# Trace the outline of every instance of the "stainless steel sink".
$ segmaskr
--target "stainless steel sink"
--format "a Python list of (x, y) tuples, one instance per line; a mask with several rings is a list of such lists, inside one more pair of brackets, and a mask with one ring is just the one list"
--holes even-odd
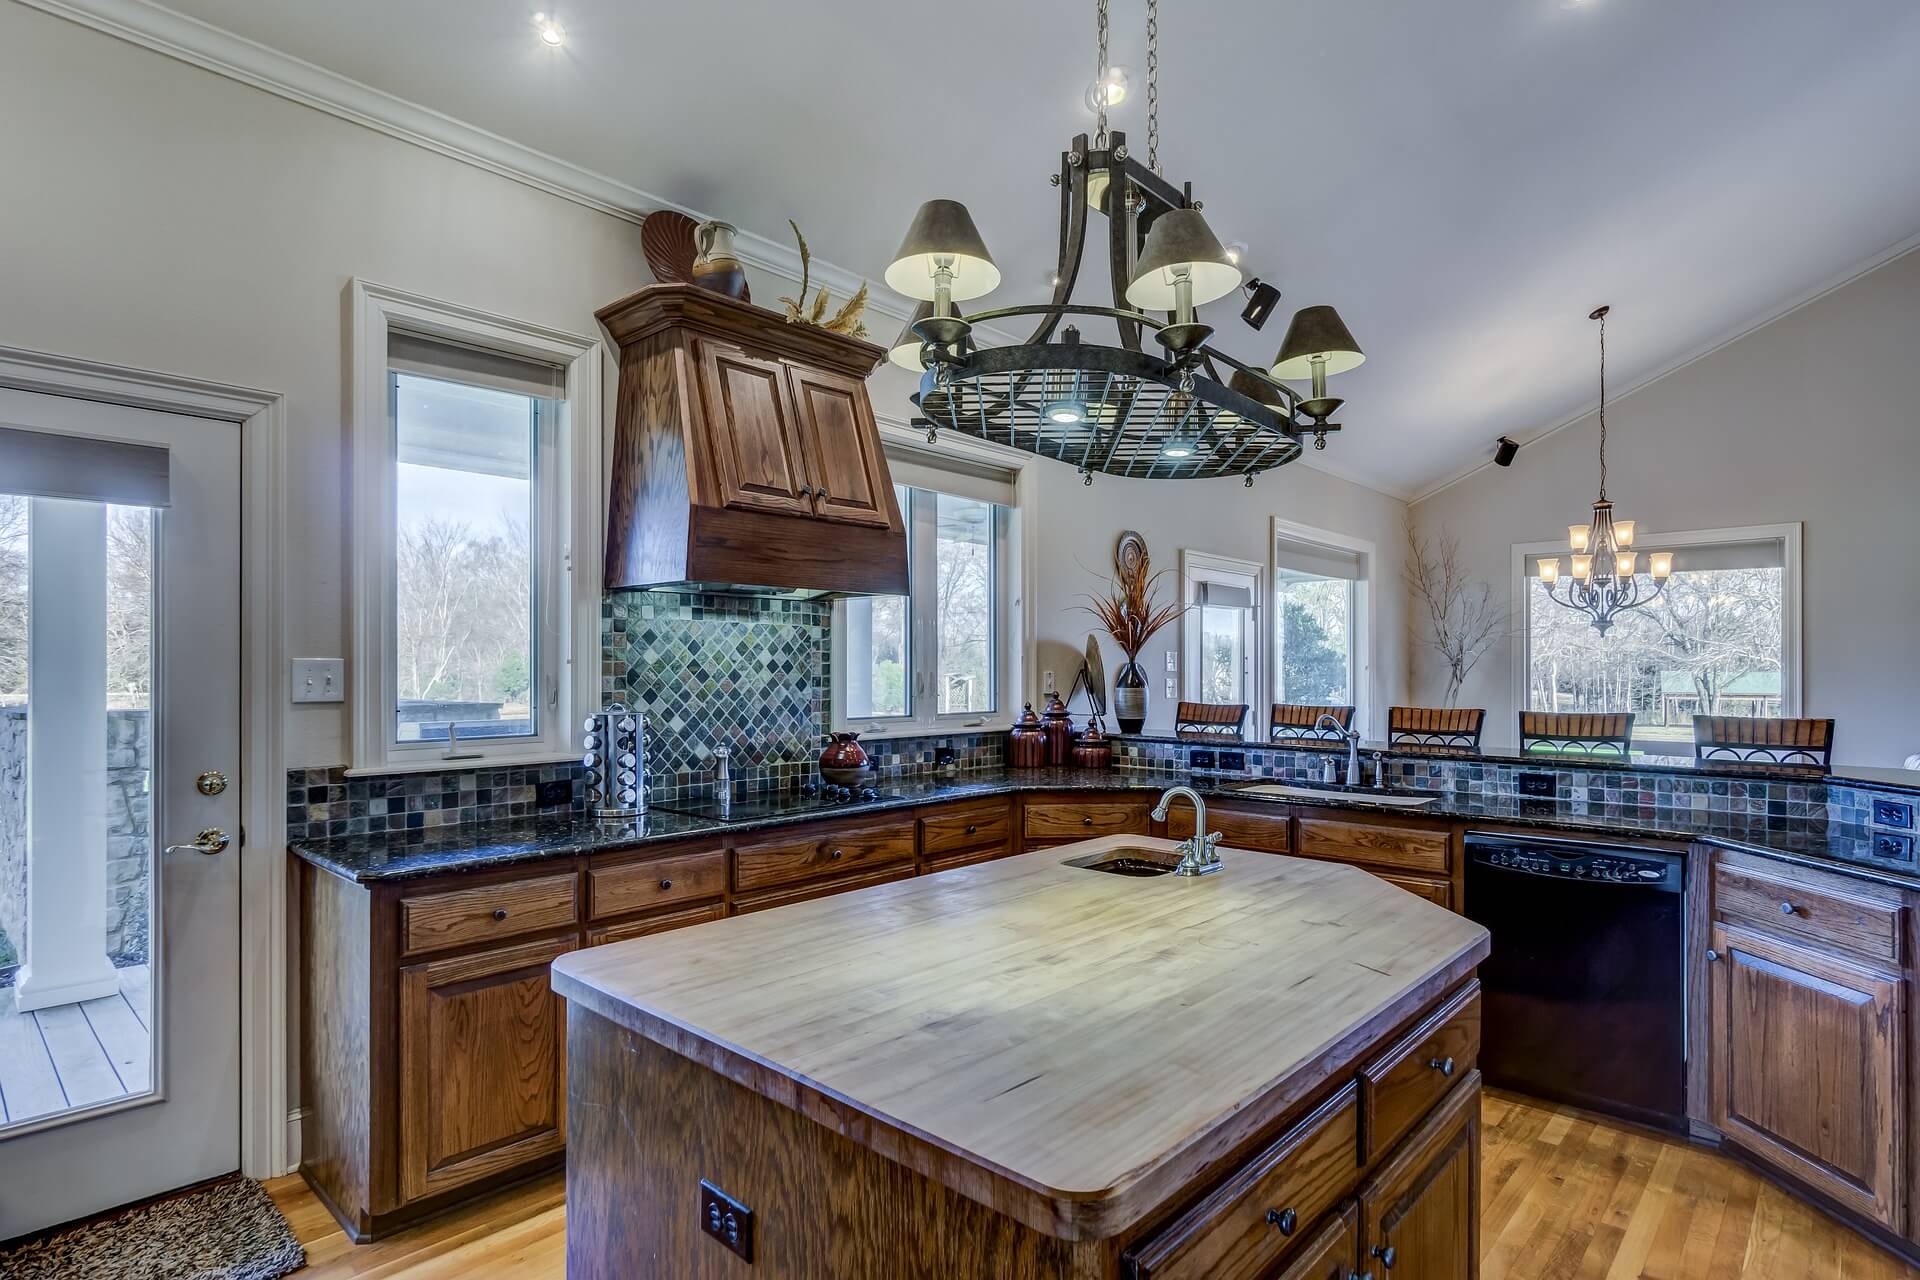
[(1066, 861), (1063, 865), (1131, 877), (1147, 877), (1171, 874), (1181, 858), (1175, 851), (1132, 847), (1123, 847), (1086, 855)]
[(1308, 802), (1320, 800), (1331, 800), (1397, 807), (1416, 808), (1434, 803), (1439, 797), (1435, 795), (1410, 795), (1363, 789), (1318, 788), (1276, 783), (1263, 783), (1233, 788), (1234, 793)]

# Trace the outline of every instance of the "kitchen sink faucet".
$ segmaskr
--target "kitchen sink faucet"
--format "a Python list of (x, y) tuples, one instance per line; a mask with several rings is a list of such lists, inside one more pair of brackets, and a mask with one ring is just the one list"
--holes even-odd
[(1205, 801), (1193, 788), (1184, 785), (1171, 788), (1164, 792), (1150, 817), (1156, 821), (1165, 821), (1168, 815), (1170, 802), (1177, 797), (1186, 797), (1194, 807), (1194, 835), (1180, 843), (1175, 847), (1182, 857), (1171, 873), (1177, 876), (1196, 876), (1218, 871), (1222, 867), (1217, 850), (1221, 834), (1207, 832)]
[(1313, 725), (1316, 731), (1328, 726), (1345, 739), (1347, 750), (1345, 786), (1361, 786), (1362, 782), (1359, 749), (1360, 735), (1358, 731), (1346, 728), (1330, 714), (1322, 713)]

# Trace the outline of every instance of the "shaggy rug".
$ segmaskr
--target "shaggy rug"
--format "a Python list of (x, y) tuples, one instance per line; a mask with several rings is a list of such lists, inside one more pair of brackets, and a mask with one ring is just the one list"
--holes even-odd
[(90, 1280), (274, 1280), (305, 1265), (305, 1253), (285, 1219), (260, 1184), (237, 1173), (198, 1188), (63, 1231), (49, 1238), (0, 1252), (0, 1278), (7, 1280), (50, 1280), (86, 1277)]

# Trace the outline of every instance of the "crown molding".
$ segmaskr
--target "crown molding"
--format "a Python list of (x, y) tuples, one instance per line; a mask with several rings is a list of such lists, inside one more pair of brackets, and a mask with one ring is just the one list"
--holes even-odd
[[(1920, 232), (1876, 253), (1808, 291), (1796, 295), (1701, 346), (1656, 369), (1612, 398), (1615, 407), (1647, 387), (1700, 361), (1803, 308), (1813, 304), (1920, 248)], [(1407, 499), (1409, 507), (1417, 505), (1495, 465), (1489, 457), (1465, 466)], [(1562, 419), (1519, 442), (1522, 450), (1590, 418), (1599, 410), (1597, 398)]]
[[(146, 0), (19, 0), (23, 4), (61, 18), (611, 216), (637, 224), (653, 211), (673, 210), (700, 221), (711, 216), (538, 150)], [(870, 310), (904, 323), (917, 304), (892, 293), (883, 283), (813, 256), (809, 265), (810, 280), (845, 298), (867, 283)], [(737, 253), (747, 264), (797, 284), (802, 272), (797, 248), (741, 228), (735, 238)]]

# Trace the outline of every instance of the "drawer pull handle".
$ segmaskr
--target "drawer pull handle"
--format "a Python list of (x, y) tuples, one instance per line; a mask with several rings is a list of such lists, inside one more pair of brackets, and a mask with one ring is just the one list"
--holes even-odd
[(672, 880), (663, 878), (659, 883), (660, 889), (664, 891), (672, 889)]
[(1085, 816), (1082, 820), (1082, 825), (1085, 827), (1092, 827), (1094, 824), (1094, 819), (1090, 816)]
[(836, 848), (831, 851), (830, 856), (830, 860), (840, 860), (843, 855), (843, 850)]
[[(1431, 1059), (1427, 1065), (1432, 1069), (1439, 1071), (1444, 1077), (1451, 1078), (1455, 1070), (1455, 1060), (1450, 1056), (1443, 1059)], [(1390, 1262), (1386, 1265), (1391, 1266)]]
[(1720, 957), (1718, 951), (1713, 949), (1708, 949), (1704, 955), (1708, 962), (1714, 962), (1718, 961)]
[(968, 824), (965, 828), (965, 834), (970, 835), (977, 833), (977, 826), (974, 824)]
[(1391, 1246), (1376, 1246), (1371, 1247), (1370, 1256), (1379, 1258), (1384, 1268), (1391, 1269), (1394, 1265), (1397, 1258), (1396, 1250)]
[(1291, 1206), (1283, 1210), (1269, 1208), (1265, 1216), (1266, 1222), (1278, 1228), (1282, 1236), (1292, 1236), (1297, 1226), (1297, 1213)]
[(1795, 906), (1789, 901), (1783, 901), (1780, 905), (1781, 914), (1790, 915), (1795, 914)]
[(492, 913), (492, 917), (496, 922), (505, 921), (508, 917), (508, 911), (504, 908), (496, 908)]

